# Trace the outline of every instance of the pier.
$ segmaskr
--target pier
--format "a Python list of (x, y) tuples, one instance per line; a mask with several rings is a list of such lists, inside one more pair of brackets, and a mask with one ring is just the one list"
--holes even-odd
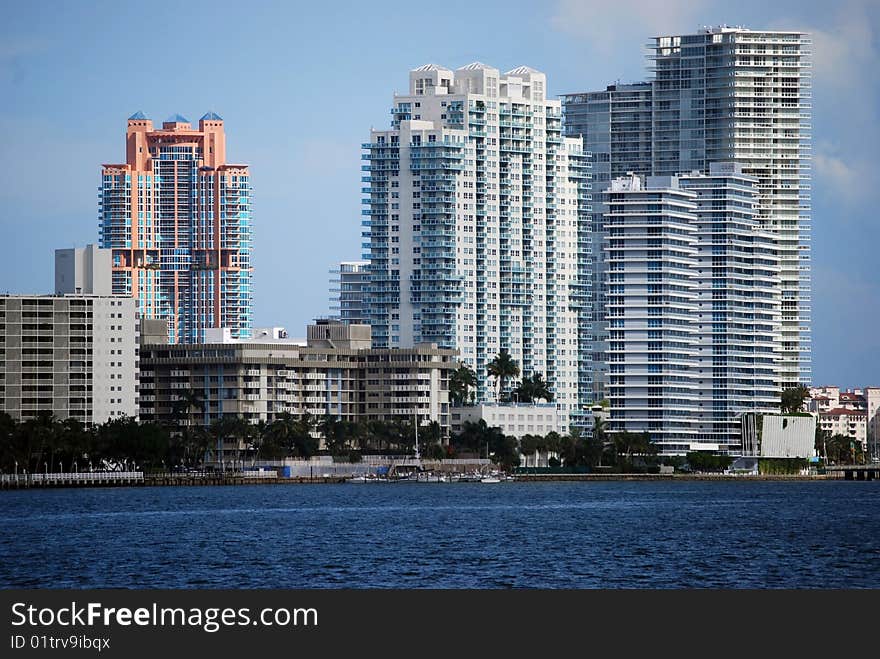
[(833, 465), (825, 467), (825, 471), (829, 473), (833, 472), (838, 475), (842, 474), (844, 479), (848, 481), (865, 481), (880, 480), (880, 464), (872, 464), (870, 465)]

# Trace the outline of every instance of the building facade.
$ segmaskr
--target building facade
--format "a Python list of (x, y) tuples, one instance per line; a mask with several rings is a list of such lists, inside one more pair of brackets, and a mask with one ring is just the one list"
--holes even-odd
[(83, 248), (68, 248), (55, 250), (55, 295), (79, 294), (107, 296), (112, 294), (112, 281), (111, 270), (112, 256), (110, 250), (98, 248), (96, 245), (90, 244)]
[(802, 32), (764, 31), (733, 27), (706, 28), (697, 33), (656, 37), (652, 43), (653, 83), (652, 174), (664, 175), (700, 171), (707, 173), (711, 162), (735, 161), (741, 164), (744, 173), (758, 178), (759, 201), (758, 218), (762, 226), (775, 235), (780, 262), (782, 313), (779, 383), (785, 388), (810, 382), (810, 192), (811, 84), (809, 35)]
[[(821, 417), (833, 411), (844, 411), (856, 413), (852, 418), (857, 419), (859, 414), (864, 414), (865, 420), (865, 433), (868, 455), (871, 459), (880, 460), (880, 387), (870, 386), (845, 390), (841, 391), (840, 387), (832, 385), (809, 387), (809, 395), (804, 404), (804, 410)], [(828, 423), (837, 422), (836, 430), (842, 430), (843, 426), (839, 416), (835, 419), (828, 415)], [(851, 423), (848, 416), (845, 423)]]
[(613, 180), (606, 196), (607, 210), (605, 224), (608, 240), (603, 254), (607, 270), (607, 293), (606, 309), (609, 331), (607, 358), (609, 366), (607, 397), (610, 404), (609, 426), (612, 431), (648, 432), (662, 453), (686, 453), (697, 442), (699, 434), (698, 412), (699, 406), (699, 332), (696, 320), (698, 309), (698, 239), (695, 219), (697, 194), (681, 188), (673, 178), (643, 178), (634, 176)]
[(589, 283), (582, 273), (589, 265), (579, 259), (589, 227), (588, 165), (579, 139), (562, 137), (561, 103), (548, 98), (546, 75), (525, 66), (506, 72), (476, 62), (455, 71), (431, 64), (411, 71), (408, 94), (394, 96), (391, 129), (372, 131), (370, 142), (365, 144), (365, 236), (369, 241), (370, 280), (369, 313), (377, 347), (411, 346), (427, 340), (460, 351), (462, 360), (477, 372), (479, 400), (494, 400), (495, 389), (485, 369), (502, 348), (508, 349), (524, 375), (544, 373), (562, 413), (578, 411), (579, 385), (589, 383), (591, 370), (579, 348), (578, 327)]
[(236, 337), (248, 337), (252, 323), (251, 258), (251, 186), (248, 166), (227, 163), (224, 121), (214, 113), (204, 114), (195, 130), (181, 115), (174, 115), (157, 128), (140, 111), (127, 119), (126, 162), (103, 165), (99, 210), (100, 247), (112, 250), (112, 293), (134, 297), (141, 316), (168, 320), (171, 343), (201, 342), (206, 328), (229, 327)]
[(606, 394), (608, 364), (605, 358), (608, 347), (608, 328), (605, 314), (606, 274), (605, 264), (601, 256), (606, 235), (604, 229), (604, 214), (607, 209), (602, 191), (608, 188), (612, 179), (625, 176), (630, 173), (646, 176), (651, 174), (652, 87), (649, 82), (627, 85), (611, 85), (601, 92), (564, 95), (564, 122), (566, 135), (583, 138), (585, 152), (590, 156), (592, 188), (596, 192), (592, 197), (589, 232), (583, 237), (585, 246), (580, 257), (586, 265), (590, 286), (584, 292), (589, 297), (579, 323), (579, 335), (583, 350), (589, 354), (589, 362), (582, 366), (592, 369), (592, 400), (602, 400)]
[(740, 415), (745, 412), (770, 413), (777, 412), (781, 393), (778, 383), (781, 308), (779, 260), (773, 235), (760, 227), (757, 217), (758, 179), (742, 174), (738, 163), (713, 163), (708, 175), (696, 174), (678, 177), (679, 186), (697, 194), (695, 213), (697, 232), (697, 298), (698, 362), (699, 440), (723, 453), (738, 455), (742, 448)]
[(867, 433), (869, 453), (872, 459), (876, 460), (880, 460), (880, 387), (865, 387), (864, 392), (866, 404), (867, 426)]
[(370, 326), (324, 322), (309, 326), (307, 344), (303, 346), (291, 339), (269, 337), (259, 340), (227, 338), (223, 341), (194, 345), (145, 344), (141, 350), (141, 419), (153, 421), (170, 421), (175, 419), (175, 404), (185, 392), (195, 392), (202, 402), (202, 409), (191, 410), (197, 423), (206, 427), (221, 418), (242, 417), (253, 423), (261, 421), (271, 422), (283, 413), (320, 417), (331, 415), (340, 420), (402, 420), (437, 421), (446, 436), (449, 429), (449, 375), (457, 367), (456, 352), (429, 344), (423, 344), (406, 349), (372, 348)]
[(330, 270), (330, 317), (344, 323), (361, 324), (369, 324), (369, 319), (365, 309), (365, 300), (366, 292), (369, 282), (368, 261), (344, 261)]
[(86, 424), (102, 423), (123, 416), (138, 417), (138, 347), (139, 323), (134, 299), (124, 297), (81, 295), (53, 296), (20, 296), (0, 295), (0, 409), (18, 420), (27, 420), (47, 411), (60, 419), (76, 419)]
[(712, 163), (709, 175), (626, 177), (615, 179), (604, 195), (606, 240), (603, 252), (606, 274), (608, 339), (607, 358), (611, 430), (649, 433), (663, 454), (702, 450), (738, 455), (743, 454), (742, 414), (777, 411), (780, 391), (777, 382), (780, 329), (779, 265), (773, 235), (763, 230), (756, 219), (757, 179), (742, 174), (736, 163)]
[(844, 435), (861, 444), (866, 455), (868, 450), (867, 432), (868, 428), (866, 411), (853, 409), (836, 408), (818, 413), (819, 425), (826, 434), (827, 439), (836, 435)]
[(505, 435), (519, 439), (526, 435), (544, 436), (551, 432), (567, 434), (569, 430), (553, 403), (480, 403), (473, 406), (453, 407), (451, 411), (451, 430), (453, 434), (460, 433), (465, 422), (478, 422), (483, 419), (489, 427), (499, 427)]
[[(653, 79), (642, 84), (609, 86), (605, 91), (565, 95), (566, 134), (583, 136), (586, 150), (594, 152), (595, 179), (619, 177), (630, 171), (642, 175), (679, 175), (697, 171), (708, 175), (712, 162), (738, 162), (743, 173), (758, 178), (758, 220), (762, 227), (773, 234), (780, 263), (781, 336), (777, 382), (784, 388), (810, 382), (810, 191), (809, 178), (811, 97), (809, 35), (801, 32), (758, 31), (741, 28), (705, 28), (695, 34), (655, 37), (650, 45)], [(605, 291), (593, 285), (593, 308), (597, 393), (601, 396), (607, 344), (603, 302)], [(601, 197), (594, 204), (594, 243), (601, 241)], [(603, 264), (598, 263), (593, 270), (601, 271)], [(601, 182), (596, 189), (608, 187)]]

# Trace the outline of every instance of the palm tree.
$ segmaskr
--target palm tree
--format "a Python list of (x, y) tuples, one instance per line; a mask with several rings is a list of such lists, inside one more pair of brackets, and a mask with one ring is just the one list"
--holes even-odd
[(801, 385), (796, 387), (783, 390), (781, 394), (780, 406), (782, 414), (793, 414), (801, 411), (805, 399), (809, 397), (809, 390), (805, 387)]
[(518, 364), (511, 356), (507, 349), (502, 348), (498, 355), (488, 364), (487, 369), (488, 374), (496, 378), (498, 392), (497, 397), (499, 402), (501, 402), (505, 383), (508, 378), (514, 378), (518, 376), (520, 372)]
[(200, 411), (204, 411), (204, 400), (202, 396), (194, 390), (187, 389), (182, 393), (178, 395), (177, 399), (172, 404), (172, 413), (179, 427), (182, 421), (186, 421), (188, 426), (190, 413), (192, 409), (196, 409)]
[(459, 406), (465, 405), (473, 401), (475, 393), (470, 393), (470, 389), (476, 389), (477, 385), (477, 376), (474, 370), (470, 368), (467, 364), (461, 364), (459, 368), (451, 375), (449, 387), (450, 391), (450, 397), (454, 405)]
[(515, 388), (514, 392), (519, 401), (529, 403), (544, 399), (547, 402), (553, 402), (553, 395), (549, 388), (548, 383), (543, 379), (543, 375), (538, 372), (529, 377), (524, 378), (520, 384)]
[(325, 447), (332, 455), (341, 455), (344, 451), (346, 442), (344, 422), (327, 412), (321, 419), (318, 424), (318, 428), (324, 438)]

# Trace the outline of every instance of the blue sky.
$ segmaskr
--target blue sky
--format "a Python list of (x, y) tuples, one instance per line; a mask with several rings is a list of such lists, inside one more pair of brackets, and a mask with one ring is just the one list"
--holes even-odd
[(360, 257), (360, 144), (368, 139), (370, 127), (387, 127), (393, 91), (405, 91), (408, 70), (430, 61), (455, 68), (477, 59), (505, 70), (524, 64), (547, 72), (550, 94), (597, 89), (614, 80), (633, 81), (645, 78), (644, 43), (660, 32), (687, 32), (709, 23), (809, 30), (814, 32), (813, 290), (814, 382), (845, 385), (880, 384), (880, 224), (876, 213), (880, 144), (880, 3), (875, 1), (827, 2), (683, 0), (586, 0), (416, 3), (390, 2), (204, 2), (140, 4), (118, 1), (86, 3), (36, 2), (7, 5), (0, 31), (0, 231), (0, 290), (21, 293), (51, 291), (54, 248), (97, 241), (97, 191), (101, 164), (123, 160), (125, 119), (139, 109), (158, 122), (176, 112), (195, 120), (211, 108), (226, 119), (229, 159), (250, 164), (255, 191), (255, 325), (284, 325), (297, 336), (311, 318), (327, 312), (328, 269), (334, 261)]

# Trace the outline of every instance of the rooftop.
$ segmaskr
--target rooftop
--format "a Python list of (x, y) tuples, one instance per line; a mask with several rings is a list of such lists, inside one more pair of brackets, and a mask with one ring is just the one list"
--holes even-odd
[(854, 416), (865, 416), (865, 412), (862, 410), (857, 410), (841, 408), (837, 408), (819, 413), (823, 416)]

